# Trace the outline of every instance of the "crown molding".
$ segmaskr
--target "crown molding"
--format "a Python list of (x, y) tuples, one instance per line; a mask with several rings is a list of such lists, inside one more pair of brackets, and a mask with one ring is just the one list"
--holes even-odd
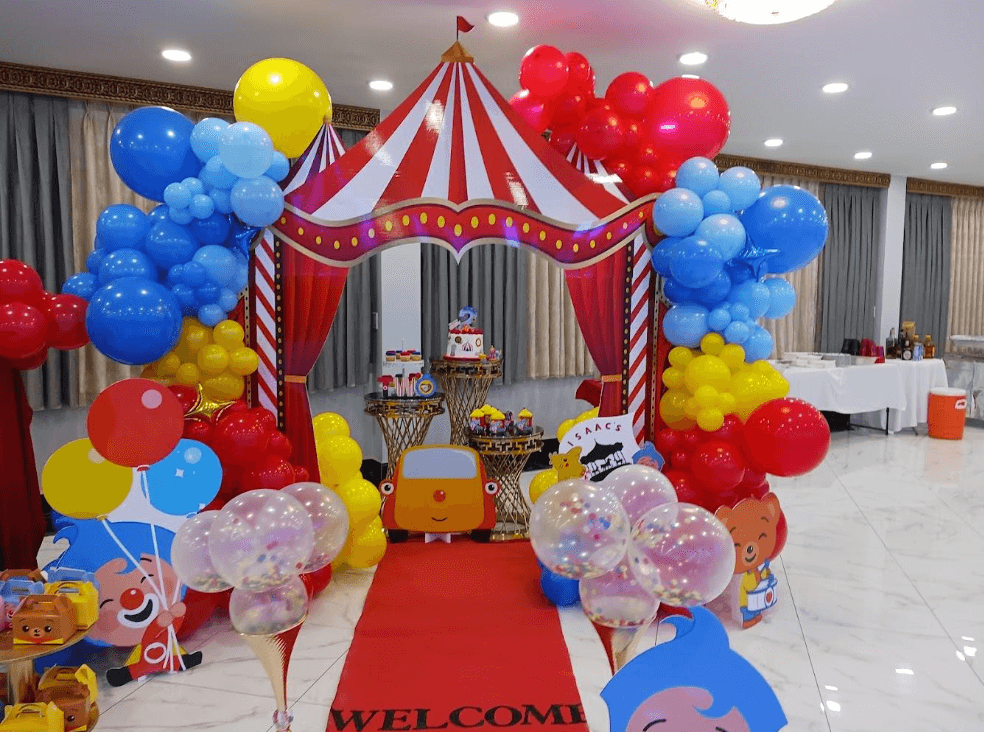
[[(120, 103), (134, 106), (153, 105), (164, 105), (181, 110), (227, 116), (233, 116), (233, 93), (224, 90), (143, 80), (17, 64), (0, 61), (0, 90)], [(333, 124), (336, 128), (369, 131), (380, 122), (380, 110), (338, 104), (333, 106)]]
[(964, 197), (984, 199), (984, 187), (935, 181), (923, 179), (909, 178), (907, 182), (907, 192), (911, 193), (953, 197)]
[(715, 162), (719, 168), (738, 166), (747, 167), (760, 174), (808, 179), (826, 183), (881, 188), (889, 188), (891, 176), (886, 174), (811, 165), (730, 155), (717, 155)]

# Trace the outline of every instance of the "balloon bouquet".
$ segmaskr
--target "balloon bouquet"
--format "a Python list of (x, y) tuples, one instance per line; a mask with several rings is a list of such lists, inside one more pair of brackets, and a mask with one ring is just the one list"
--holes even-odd
[[(554, 468), (549, 468), (536, 473), (531, 482), (528, 490), (531, 504), (535, 504), (538, 499), (546, 490), (560, 481), (558, 471)], [(558, 442), (562, 442), (566, 433), (574, 426), (589, 419), (597, 418), (599, 411), (597, 407), (580, 413), (577, 417), (565, 420), (558, 426), (556, 434)], [(558, 600), (564, 593), (561, 588), (555, 593), (544, 589), (548, 596), (556, 595)], [(566, 602), (554, 600), (555, 604), (562, 605), (573, 604), (576, 600), (576, 594), (572, 600)], [(551, 581), (551, 585), (562, 588), (563, 583)], [(568, 592), (566, 597), (570, 598), (572, 594)]]

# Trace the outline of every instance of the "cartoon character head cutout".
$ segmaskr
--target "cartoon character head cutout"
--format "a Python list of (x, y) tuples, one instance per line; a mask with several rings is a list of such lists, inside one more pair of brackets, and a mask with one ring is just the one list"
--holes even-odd
[(693, 619), (673, 615), (665, 620), (676, 628), (676, 638), (640, 654), (615, 675), (601, 693), (610, 710), (611, 732), (776, 732), (786, 726), (787, 720), (779, 702), (771, 688), (754, 667), (731, 649), (725, 629), (713, 614), (701, 607), (691, 609)]
[(586, 471), (585, 467), (580, 461), (582, 447), (575, 447), (566, 453), (558, 453), (550, 456), (551, 465), (558, 472), (558, 482), (567, 480), (576, 479), (583, 477)]
[(777, 530), (781, 514), (778, 497), (772, 493), (767, 493), (761, 500), (753, 498), (742, 500), (734, 508), (722, 507), (715, 512), (716, 517), (727, 527), (732, 536), (736, 552), (735, 574), (739, 574), (750, 570), (773, 558), (776, 554), (777, 540)]

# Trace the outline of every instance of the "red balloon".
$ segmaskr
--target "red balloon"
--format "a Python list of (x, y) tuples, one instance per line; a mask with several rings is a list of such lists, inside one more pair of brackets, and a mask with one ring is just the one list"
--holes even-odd
[(194, 388), (182, 385), (173, 385), (168, 388), (178, 400), (182, 407), (183, 413), (187, 414), (192, 408), (198, 400), (198, 392)]
[(761, 485), (767, 481), (767, 474), (763, 472), (757, 471), (750, 467), (747, 467), (744, 477), (740, 485), (742, 487), (751, 489)]
[(665, 456), (669, 456), (674, 451), (681, 448), (682, 443), (681, 432), (670, 428), (664, 428), (657, 433), (655, 442), (655, 446), (660, 453)]
[(801, 400), (790, 398), (783, 398), (770, 401), (756, 409), (745, 423), (744, 434), (748, 456), (755, 467), (770, 474), (786, 477), (791, 477), (806, 474), (818, 466), (826, 456), (830, 443), (830, 430), (825, 418), (815, 407)]
[(569, 52), (564, 56), (568, 66), (569, 74), (568, 87), (572, 87), (580, 90), (585, 93), (586, 97), (593, 96), (595, 84), (595, 73), (588, 60), (585, 56), (577, 52)]
[(549, 141), (552, 147), (558, 151), (562, 155), (566, 157), (575, 144), (575, 131), (571, 130), (552, 130)]
[(589, 113), (601, 109), (607, 112), (612, 112), (614, 110), (610, 102), (603, 98), (593, 98), (588, 101), (586, 113)]
[(653, 103), (643, 122), (643, 130), (646, 137), (656, 143), (660, 151), (683, 160), (695, 156), (715, 157), (723, 147), (728, 138), (730, 127), (730, 112), (724, 96), (711, 84), (705, 80), (678, 77), (666, 81), (656, 87)]
[(184, 438), (198, 441), (208, 445), (212, 439), (214, 428), (211, 423), (191, 418), (193, 419), (186, 419), (183, 434)]
[(549, 128), (553, 113), (548, 103), (532, 95), (529, 91), (524, 89), (519, 91), (508, 102), (517, 113), (537, 134), (541, 134)]
[(602, 159), (616, 152), (622, 145), (624, 138), (624, 132), (621, 118), (618, 114), (601, 109), (597, 109), (585, 115), (576, 136), (578, 147), (585, 156), (591, 159)]
[(745, 473), (746, 463), (739, 449), (730, 443), (721, 440), (713, 439), (701, 444), (694, 453), (691, 460), (691, 469), (695, 478), (715, 494), (733, 489), (740, 484)]
[(242, 487), (244, 491), (263, 489), (279, 490), (294, 483), (295, 474), (293, 468), (289, 462), (281, 457), (273, 455), (267, 455), (259, 465), (244, 474)]
[(685, 449), (678, 449), (669, 454), (669, 459), (670, 465), (677, 470), (686, 470), (690, 467), (691, 459), (691, 453)]
[(585, 92), (578, 89), (572, 89), (569, 85), (553, 103), (553, 110), (552, 127), (557, 128), (575, 128), (579, 126), (587, 109), (589, 99)]
[(45, 294), (40, 308), (46, 317), (49, 323), (48, 335), (49, 345), (60, 350), (74, 350), (87, 344), (89, 340), (85, 324), (85, 316), (88, 303), (80, 297), (69, 294), (49, 295)]
[(255, 409), (223, 416), (218, 422), (214, 430), (211, 446), (218, 456), (224, 468), (231, 466), (250, 467), (255, 465), (266, 456), (266, 449), (271, 432), (265, 419)]
[(310, 474), (306, 467), (297, 465), (293, 465), (294, 473), (294, 482), (310, 482)]
[(527, 90), (537, 97), (547, 100), (551, 100), (562, 92), (569, 79), (569, 71), (567, 61), (563, 53), (550, 45), (538, 45), (528, 50), (520, 64), (519, 80), (521, 88)]
[(618, 176), (620, 180), (624, 183), (625, 179), (631, 175), (633, 166), (630, 162), (623, 159), (615, 159), (609, 158), (604, 161), (604, 166), (608, 173)]
[(725, 415), (724, 424), (720, 429), (712, 433), (713, 437), (732, 443), (740, 446), (743, 438), (742, 428), (743, 426), (740, 418), (733, 414)]
[(275, 432), (278, 428), (276, 416), (273, 413), (262, 407), (256, 407), (247, 411), (258, 418), (260, 426), (269, 433)]
[(650, 80), (642, 74), (637, 72), (626, 72), (616, 77), (610, 84), (605, 95), (606, 100), (610, 102), (617, 113), (630, 118), (640, 118), (645, 115), (653, 101), (654, 89)]
[(664, 162), (665, 156), (653, 141), (646, 139), (642, 139), (637, 145), (635, 149), (635, 160), (637, 164), (654, 168), (661, 166)]
[(16, 302), (34, 306), (40, 305), (45, 293), (44, 286), (38, 273), (30, 266), (17, 260), (9, 259), (0, 259), (0, 304)]
[(0, 357), (12, 360), (31, 360), (47, 347), (48, 331), (48, 321), (40, 310), (22, 302), (8, 302), (0, 306)]
[(293, 451), (293, 447), (289, 437), (278, 431), (270, 436), (267, 446), (267, 453), (273, 455), (289, 460)]
[(146, 379), (132, 378), (110, 385), (98, 395), (89, 409), (87, 421), (88, 436), (97, 452), (109, 461), (123, 466), (134, 467), (152, 465), (170, 454), (181, 438), (184, 430), (184, 414), (181, 404), (171, 391), (162, 385)]
[(657, 173), (652, 167), (635, 163), (629, 170), (626, 175), (620, 176), (623, 182), (634, 195), (638, 197), (642, 197), (658, 191), (658, 183), (659, 179)]
[(32, 370), (41, 366), (46, 362), (49, 350), (47, 345), (45, 345), (35, 353), (22, 358), (10, 360), (11, 365), (16, 369), (22, 371), (27, 371)]
[(643, 140), (640, 121), (633, 119), (623, 119), (624, 135), (620, 156), (637, 163), (636, 152)]
[(686, 430), (681, 431), (681, 439), (685, 449), (692, 452), (704, 439), (705, 434), (702, 430), (695, 428), (691, 428)]
[(678, 502), (699, 505), (698, 502), (704, 499), (704, 494), (694, 477), (688, 471), (671, 469), (664, 473), (671, 481), (677, 494)]
[(324, 567), (316, 571), (303, 574), (301, 576), (308, 593), (309, 600), (312, 599), (326, 588), (330, 582), (332, 575), (332, 568), (330, 563)]

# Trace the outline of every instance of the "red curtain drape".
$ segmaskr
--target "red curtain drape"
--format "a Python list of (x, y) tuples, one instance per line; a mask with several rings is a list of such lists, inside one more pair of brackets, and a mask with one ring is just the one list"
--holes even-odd
[(283, 322), (278, 324), (278, 341), (283, 342), (284, 390), (284, 431), (294, 445), (293, 462), (306, 468), (315, 482), (320, 479), (306, 380), (324, 347), (341, 298), (348, 269), (329, 266), (308, 257), (289, 246), (283, 245), (281, 259), (283, 290)]
[(30, 429), (33, 412), (28, 402), (20, 372), (4, 360), (0, 360), (0, 473), (0, 568), (32, 569), (37, 567), (36, 558), (45, 534), (45, 521)]
[(628, 334), (623, 332), (625, 327), (625, 302), (628, 247), (623, 247), (610, 256), (589, 267), (566, 271), (566, 279), (577, 319), (586, 344), (597, 367), (602, 375), (602, 392), (599, 407), (599, 416), (612, 416), (622, 414), (622, 379)]

